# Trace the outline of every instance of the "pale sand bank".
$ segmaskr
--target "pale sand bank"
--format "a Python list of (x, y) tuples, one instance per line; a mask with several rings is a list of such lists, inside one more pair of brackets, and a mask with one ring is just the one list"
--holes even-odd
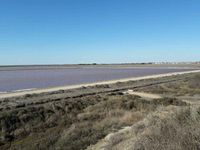
[(159, 99), (163, 97), (159, 96), (161, 95), (148, 93), (142, 92), (136, 92), (132, 90), (127, 90), (129, 91), (124, 92), (125, 94), (136, 95), (144, 98), (151, 99)]
[(41, 89), (36, 89), (32, 90), (15, 92), (9, 93), (0, 93), (0, 98), (5, 98), (21, 96), (28, 94), (38, 94), (42, 93), (51, 92), (62, 90), (66, 90), (78, 88), (92, 86), (106, 84), (113, 84), (119, 82), (135, 81), (138, 80), (151, 79), (163, 77), (165, 77), (177, 75), (192, 73), (196, 73), (200, 72), (200, 70), (194, 70), (192, 71), (177, 72), (171, 73), (161, 74), (157, 75), (153, 75), (138, 77), (129, 78), (113, 80), (108, 81), (104, 81), (92, 83), (81, 84), (77, 85), (63, 86), (57, 87), (53, 87)]

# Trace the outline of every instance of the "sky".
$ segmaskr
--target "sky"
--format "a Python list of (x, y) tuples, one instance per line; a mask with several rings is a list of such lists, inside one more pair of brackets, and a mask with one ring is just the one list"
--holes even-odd
[(90, 63), (123, 63), (146, 62), (181, 61), (200, 61), (200, 0), (0, 0), (0, 65), (44, 64), (67, 64)]

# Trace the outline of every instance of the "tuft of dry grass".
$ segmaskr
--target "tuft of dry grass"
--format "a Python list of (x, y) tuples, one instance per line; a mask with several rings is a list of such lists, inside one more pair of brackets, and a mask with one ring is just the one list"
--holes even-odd
[(135, 149), (153, 150), (158, 149), (173, 150), (171, 149), (182, 150), (196, 150), (200, 149), (200, 107), (195, 108), (193, 105), (193, 107), (181, 108), (181, 110), (174, 113), (176, 114), (172, 117), (168, 117), (161, 119), (160, 118), (156, 119), (152, 119), (152, 124), (148, 127), (147, 127), (150, 132), (145, 133), (142, 135), (140, 137), (135, 143)]
[(144, 116), (145, 115), (140, 112), (133, 112), (135, 113), (131, 112), (125, 112), (125, 114), (121, 117), (119, 121), (123, 124), (129, 124), (130, 125), (134, 123), (139, 121), (140, 120), (144, 117)]

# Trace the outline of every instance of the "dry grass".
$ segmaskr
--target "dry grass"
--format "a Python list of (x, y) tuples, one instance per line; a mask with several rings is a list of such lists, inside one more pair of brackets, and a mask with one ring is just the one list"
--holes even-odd
[[(77, 150), (86, 149), (88, 146), (101, 143), (106, 136), (106, 148), (111, 149), (132, 149), (135, 147), (139, 149), (174, 149), (173, 144), (177, 149), (184, 148), (195, 149), (199, 142), (199, 116), (200, 109), (196, 108), (191, 110), (186, 102), (181, 101), (177, 95), (183, 95), (187, 94), (196, 95), (200, 94), (199, 89), (199, 84), (194, 81), (200, 81), (200, 75), (192, 76), (186, 79), (179, 82), (170, 83), (142, 88), (139, 90), (148, 91), (152, 93), (159, 91), (172, 96), (149, 101), (138, 96), (130, 95), (123, 95), (121, 91), (106, 93), (95, 93), (100, 89), (79, 89), (75, 92), (69, 92), (68, 95), (63, 91), (56, 93), (47, 94), (25, 98), (22, 97), (22, 101), (32, 100), (22, 105), (16, 105), (8, 108), (7, 101), (11, 103), (14, 101), (21, 102), (20, 98), (16, 99), (7, 99), (1, 103), (4, 107), (0, 112), (0, 118), (1, 122), (0, 127), (1, 131), (0, 150), (15, 149), (25, 150), (27, 149), (36, 150), (40, 149), (44, 150), (53, 149)], [(119, 83), (119, 87), (124, 86), (137, 83)], [(173, 147), (166, 147), (170, 142)], [(99, 86), (105, 90), (110, 86), (105, 87)], [(86, 91), (82, 95), (81, 90)], [(177, 146), (175, 141), (179, 141)], [(142, 81), (142, 84), (148, 81)], [(192, 144), (192, 147), (187, 146)], [(80, 94), (78, 97), (76, 93)], [(172, 105), (177, 107), (170, 107)]]
[(163, 119), (157, 118), (152, 118), (151, 122), (148, 127), (146, 127), (150, 132), (143, 133), (135, 143), (135, 149), (154, 150), (161, 150), (159, 149), (172, 150), (174, 149), (179, 150), (196, 150), (200, 149), (200, 112), (200, 107), (197, 108), (193, 107), (194, 108), (186, 107), (188, 108), (183, 108), (179, 111), (175, 113), (175, 115), (171, 117), (167, 117)]
[[(163, 96), (168, 95), (173, 98), (164, 98), (152, 101), (151, 106), (158, 105), (157, 109), (150, 109), (155, 111), (151, 113), (141, 121), (135, 123), (134, 125), (110, 134), (93, 146), (88, 147), (88, 150), (138, 150), (159, 150), (163, 149), (168, 150), (187, 150), (189, 149), (196, 150), (200, 149), (200, 107), (197, 102), (191, 103), (195, 105), (188, 106), (180, 99), (186, 95), (192, 99), (195, 99), (200, 93), (199, 88), (200, 90), (200, 75), (198, 74), (180, 81), (173, 83), (169, 83), (148, 87), (140, 88), (139, 91), (163, 94)], [(175, 106), (170, 106), (169, 104), (173, 105)]]
[(200, 147), (200, 128), (199, 130), (200, 122), (200, 107), (195, 107), (183, 106), (185, 107), (177, 106), (168, 106), (166, 107), (159, 107), (155, 112), (151, 113), (143, 120), (137, 123), (132, 126), (118, 131), (114, 133), (110, 134), (104, 139), (100, 141), (96, 145), (88, 147), (88, 150), (147, 150), (190, 150), (188, 149), (194, 150), (198, 150)]

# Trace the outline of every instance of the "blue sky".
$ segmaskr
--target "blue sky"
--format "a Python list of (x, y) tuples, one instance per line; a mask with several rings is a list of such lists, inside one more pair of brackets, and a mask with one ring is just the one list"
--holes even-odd
[(0, 0), (0, 65), (25, 64), (56, 64), (79, 63), (110, 63), (164, 61), (200, 61), (200, 0), (106, 0)]

